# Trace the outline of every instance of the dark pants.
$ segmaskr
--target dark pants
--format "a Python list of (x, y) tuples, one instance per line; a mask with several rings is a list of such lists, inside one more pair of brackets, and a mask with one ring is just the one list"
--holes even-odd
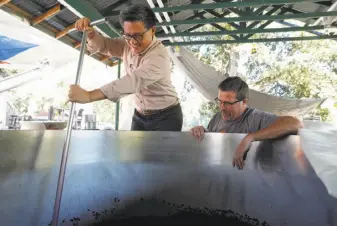
[(182, 130), (183, 118), (182, 110), (180, 104), (179, 104), (160, 112), (155, 114), (149, 115), (144, 115), (140, 114), (136, 109), (134, 112), (134, 114), (132, 119), (132, 123), (131, 130), (136, 131), (180, 131)]

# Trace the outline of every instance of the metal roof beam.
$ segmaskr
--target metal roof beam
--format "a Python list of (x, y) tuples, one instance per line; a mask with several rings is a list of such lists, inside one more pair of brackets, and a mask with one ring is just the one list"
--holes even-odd
[(276, 28), (271, 28), (267, 29), (259, 28), (255, 29), (245, 28), (247, 29), (231, 30), (218, 31), (208, 32), (181, 32), (173, 34), (172, 33), (168, 34), (161, 34), (156, 36), (159, 37), (171, 37), (202, 36), (207, 36), (228, 35), (248, 34), (269, 33), (277, 33), (288, 32), (309, 31), (319, 30), (323, 30), (326, 28), (322, 25), (318, 26), (296, 27)]
[[(286, 13), (286, 10), (282, 9), (282, 6), (278, 6), (268, 12), (269, 15), (273, 14), (275, 12), (279, 9), (281, 9), (281, 12), (276, 15), (282, 15)], [(263, 29), (275, 21), (271, 20), (269, 21), (267, 21), (258, 27), (259, 29)], [(254, 22), (247, 27), (250, 29), (251, 29), (256, 26), (256, 25), (260, 23), (260, 21), (256, 21), (258, 22)], [(248, 39), (254, 35), (255, 34), (249, 34), (244, 37), (246, 39)]]
[(316, 2), (321, 2), (322, 0), (321, 1), (317, 0), (255, 0), (253, 1), (249, 1), (241, 2), (243, 1), (233, 2), (223, 2), (204, 4), (190, 4), (172, 7), (157, 8), (153, 10), (155, 11), (153, 12), (171, 12), (187, 10), (202, 10), (207, 9), (228, 8), (239, 8), (252, 7), (256, 7), (268, 5), (287, 4), (303, 3)]
[[(333, 11), (337, 9), (337, 1), (335, 2), (329, 7), (327, 11)], [(326, 22), (327, 24), (327, 22), (326, 20), (325, 22), (323, 17), (322, 17), (318, 19), (317, 19), (314, 24), (314, 25), (318, 25), (324, 21), (325, 24)], [(330, 18), (330, 22), (328, 19), (328, 23), (327, 25), (329, 26), (337, 19), (336, 17), (334, 18)]]
[[(60, 3), (64, 5), (72, 11), (77, 11), (77, 13), (73, 12), (76, 14), (80, 17), (86, 17), (90, 19), (91, 21), (95, 21), (104, 18), (103, 15), (100, 14), (96, 8), (91, 5), (88, 1), (80, 0), (58, 0)], [(98, 28), (108, 36), (112, 37), (116, 37), (120, 36), (120, 34), (117, 30), (112, 27), (107, 25), (108, 24), (100, 24), (102, 25), (98, 25)], [(83, 16), (79, 16), (80, 13)]]
[(252, 12), (253, 14), (258, 15), (261, 13), (262, 13), (268, 8), (270, 7), (268, 6), (263, 6), (259, 8)]
[[(193, 19), (197, 18), (201, 15), (203, 15), (207, 12), (201, 11), (203, 12), (198, 12), (198, 13), (191, 16), (187, 18), (184, 19)], [(199, 28), (195, 26), (191, 26), (193, 27), (190, 27), (184, 30), (184, 31), (192, 29), (191, 30), (197, 29), (195, 28)], [(162, 31), (156, 33), (159, 34), (163, 33), (163, 29)], [(175, 28), (179, 30), (179, 27), (177, 27)], [(200, 25), (199, 27), (200, 27), (204, 25)]]
[(326, 16), (337, 16), (337, 11), (331, 11), (330, 12), (326, 12), (304, 13), (294, 14), (278, 15), (274, 15), (268, 16), (270, 15), (255, 16), (257, 15), (251, 16), (234, 17), (230, 18), (215, 18), (211, 19), (189, 20), (176, 20), (168, 22), (158, 23), (157, 26), (179, 25), (186, 24), (202, 24), (221, 23), (240, 22), (255, 21), (274, 20), (272, 21), (279, 20), (293, 19), (308, 18), (314, 18)]
[(164, 42), (162, 43), (166, 46), (179, 46), (198, 45), (212, 45), (231, 44), (250, 43), (275, 42), (296, 41), (301, 41), (318, 40), (333, 39), (337, 39), (337, 35), (323, 35), (321, 36), (314, 36), (296, 37), (276, 38), (257, 39), (237, 40), (219, 40), (199, 41), (179, 42)]
[[(159, 12), (157, 13), (166, 12), (177, 12), (187, 10), (199, 10), (212, 9), (216, 9), (223, 8), (221, 9), (238, 8), (253, 7), (268, 6), (284, 4), (308, 3), (313, 2), (313, 3), (317, 2), (318, 3), (323, 1), (321, 0), (253, 0), (255, 1), (235, 2), (222, 2), (203, 4), (189, 4), (178, 6), (171, 7), (155, 8), (154, 7), (153, 12)], [(104, 11), (104, 16), (108, 17), (109, 16), (114, 16), (119, 15), (119, 11), (118, 10), (116, 11), (112, 11), (108, 12)], [(67, 1), (69, 0), (64, 0)]]
[[(266, 30), (268, 29), (263, 29), (275, 21), (268, 21), (266, 22), (259, 27), (258, 29)], [(253, 34), (249, 34), (244, 37), (245, 39), (249, 39), (251, 37), (255, 35), (256, 34), (251, 33)], [(310, 29), (309, 31), (311, 31)]]
[(199, 28), (205, 25), (201, 24), (198, 24), (196, 25), (195, 25), (191, 27), (186, 30), (183, 31), (187, 31), (190, 32)]
[[(289, 27), (299, 27), (299, 26), (288, 22), (282, 21), (278, 21), (277, 23), (288, 26)], [(308, 31), (308, 33), (311, 33), (317, 35), (324, 35), (324, 33), (316, 31)], [(337, 41), (336, 39), (335, 41)]]
[[(263, 15), (271, 15), (273, 14), (283, 7), (285, 5), (279, 5), (277, 6), (276, 6), (270, 10), (265, 14)], [(261, 21), (255, 21), (251, 23), (247, 28), (253, 28), (257, 25), (261, 23)], [(284, 11), (283, 15), (285, 13)]]
[[(218, 24), (214, 23), (211, 24), (211, 25), (216, 28), (220, 30), (221, 31), (227, 31), (227, 29)], [(229, 35), (235, 39), (239, 39), (240, 38), (236, 35)], [(198, 16), (202, 19), (206, 18), (203, 16), (202, 16)]]
[[(229, 14), (230, 13), (225, 13), (221, 14), (223, 15), (219, 14), (213, 10), (210, 10), (206, 9), (205, 11), (214, 16), (218, 18), (223, 18), (224, 16)], [(233, 23), (229, 23), (231, 26), (237, 29), (238, 29), (241, 27), (237, 24)]]

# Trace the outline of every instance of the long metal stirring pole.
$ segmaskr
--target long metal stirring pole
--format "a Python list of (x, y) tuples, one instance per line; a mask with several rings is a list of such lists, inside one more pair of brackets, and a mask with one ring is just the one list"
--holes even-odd
[[(57, 226), (58, 222), (60, 207), (63, 189), (64, 180), (67, 162), (71, 135), (74, 118), (74, 114), (76, 103), (72, 102), (70, 111), (68, 124), (65, 141), (63, 149), (61, 162), (58, 180), (58, 182), (55, 200), (54, 204), (54, 208), (52, 222), (52, 226)], [(84, 31), (81, 43), (80, 56), (78, 65), (76, 78), (75, 83), (75, 85), (78, 85), (80, 81), (80, 76), (82, 71), (82, 67), (85, 54), (86, 45), (87, 37), (87, 31)], [(107, 18), (103, 18), (101, 19), (90, 23), (90, 26), (97, 26), (108, 22)]]
[[(63, 188), (65, 174), (68, 156), (68, 155), (70, 140), (72, 129), (74, 118), (74, 114), (76, 103), (72, 102), (70, 112), (67, 130), (66, 135), (62, 156), (60, 168), (57, 188), (55, 200), (54, 205), (54, 209), (52, 221), (52, 226), (57, 226), (58, 222), (60, 207)], [(87, 37), (87, 31), (84, 31), (83, 34), (81, 45), (80, 56), (78, 65), (76, 78), (75, 82), (75, 86), (79, 84), (85, 52)]]

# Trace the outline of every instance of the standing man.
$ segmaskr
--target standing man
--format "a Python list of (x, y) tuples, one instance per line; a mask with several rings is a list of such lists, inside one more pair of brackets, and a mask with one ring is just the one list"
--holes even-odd
[(171, 62), (167, 51), (162, 43), (156, 39), (155, 33), (156, 29), (155, 25), (156, 23), (155, 15), (149, 7), (142, 5), (133, 5), (128, 8), (120, 11), (120, 22), (123, 28), (122, 34), (122, 38), (105, 38), (90, 26), (90, 20), (86, 18), (79, 19), (75, 25), (76, 29), (80, 31), (88, 30), (87, 47), (90, 52), (99, 52), (106, 55), (118, 57), (123, 59), (126, 75), (121, 78), (92, 91), (87, 91), (76, 85), (71, 85), (68, 96), (70, 102), (87, 103), (107, 99), (117, 103), (121, 98), (133, 93), (136, 106), (132, 120), (131, 130), (152, 131), (182, 131), (183, 116), (182, 111), (176, 91), (171, 81)]

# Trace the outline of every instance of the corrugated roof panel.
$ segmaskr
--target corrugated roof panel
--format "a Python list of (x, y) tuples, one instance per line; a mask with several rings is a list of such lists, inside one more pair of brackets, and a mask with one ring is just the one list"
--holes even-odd
[(80, 17), (78, 17), (68, 9), (66, 8), (62, 10), (57, 16), (67, 23), (70, 24), (72, 24), (76, 22), (79, 18)]
[[(38, 16), (46, 12), (48, 10), (39, 4), (43, 1), (38, 2), (40, 3), (30, 1), (20, 0), (15, 0), (11, 2), (13, 3), (22, 9), (34, 16)], [(59, 15), (63, 15), (61, 13), (56, 16), (54, 16), (46, 20), (45, 21), (51, 25), (58, 29), (62, 29), (70, 24)], [(68, 9), (64, 9), (61, 11), (65, 11)]]
[(56, 0), (31, 0), (31, 2), (34, 2), (38, 4), (46, 9), (52, 8), (54, 6), (58, 4), (58, 1)]
[[(35, 2), (23, 0), (13, 0), (12, 3), (33, 15), (36, 16), (40, 15), (48, 10), (42, 6), (40, 5), (42, 4), (50, 8), (51, 7), (57, 4), (57, 1), (53, 0), (36, 0)], [(62, 30), (73, 23), (77, 20), (77, 16), (67, 9), (66, 8), (56, 15), (44, 21), (58, 30)], [(81, 40), (81, 36), (77, 34), (72, 34), (71, 36), (77, 40)]]
[[(112, 10), (119, 10), (129, 5), (136, 4), (144, 4), (148, 5), (147, 0), (110, 0), (88, 0), (95, 8), (101, 12), (103, 10), (110, 6), (115, 4), (120, 5)], [(122, 4), (117, 4), (120, 3)]]
[(69, 36), (76, 40), (80, 42), (82, 38), (82, 33), (80, 32), (74, 31), (70, 33), (68, 33), (68, 37)]
[(119, 1), (117, 0), (89, 0), (89, 1), (96, 9), (100, 10), (105, 8)]
[(66, 26), (67, 28), (67, 24), (63, 23), (59, 21), (56, 22), (55, 20), (55, 16), (54, 18), (51, 18), (44, 21), (46, 22), (54, 27), (59, 30), (63, 30)]
[(23, 10), (27, 11), (29, 13), (34, 16), (38, 16), (41, 15), (41, 11), (45, 11), (45, 9), (41, 6), (31, 2), (32, 1), (22, 0), (12, 0), (11, 2)]

